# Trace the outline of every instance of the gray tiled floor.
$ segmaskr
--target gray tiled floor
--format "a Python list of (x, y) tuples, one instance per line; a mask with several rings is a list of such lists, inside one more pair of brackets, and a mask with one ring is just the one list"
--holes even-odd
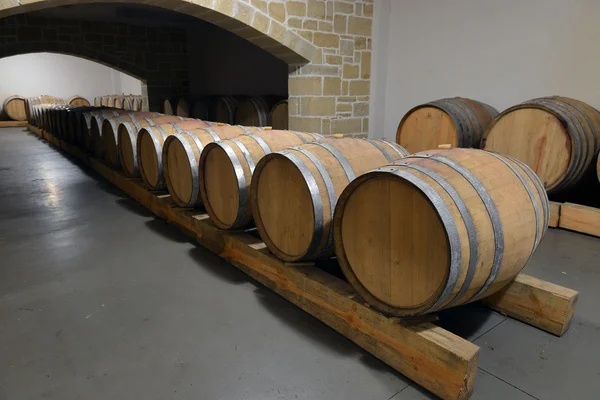
[[(344, 338), (208, 252), (187, 241), (184, 236), (35, 137), (15, 128), (0, 130), (0, 373), (0, 399), (118, 399), (364, 399), (387, 400), (427, 399), (433, 397)], [(551, 229), (525, 272), (581, 291), (573, 327), (560, 339), (476, 305), (446, 312), (441, 316), (444, 326), (482, 346), (474, 399), (596, 399), (600, 398), (600, 239)]]

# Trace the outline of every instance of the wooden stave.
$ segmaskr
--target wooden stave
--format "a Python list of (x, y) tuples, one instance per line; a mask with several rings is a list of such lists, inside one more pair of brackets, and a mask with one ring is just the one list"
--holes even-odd
[(398, 126), (396, 134), (396, 143), (400, 144), (401, 131), (405, 121), (410, 115), (421, 108), (430, 107), (436, 108), (447, 114), (453, 121), (457, 135), (458, 147), (470, 147), (479, 148), (481, 140), (485, 131), (485, 123), (482, 119), (489, 119), (488, 124), (499, 114), (495, 108), (485, 103), (473, 99), (458, 97), (441, 99), (418, 105), (409, 110), (403, 117)]
[(185, 98), (180, 98), (177, 102), (176, 110), (175, 115), (186, 118), (190, 117), (190, 108), (189, 104)]
[[(140, 176), (148, 188), (152, 190), (163, 190), (167, 189), (167, 183), (164, 174), (164, 159), (163, 155), (165, 142), (169, 136), (184, 132), (193, 132), (198, 130), (202, 130), (207, 132), (211, 131), (211, 127), (209, 123), (205, 121), (192, 119), (182, 119), (181, 121), (171, 122), (166, 124), (155, 126), (151, 126), (141, 129), (137, 136), (136, 143), (136, 154)], [(156, 183), (152, 183), (145, 171), (143, 165), (143, 149), (142, 142), (145, 136), (149, 137), (153, 144), (154, 155), (156, 158), (158, 170), (157, 171), (157, 179)]]
[[(246, 135), (249, 133), (256, 134), (263, 129), (256, 127), (230, 126), (226, 124), (227, 129), (232, 128), (239, 130), (232, 133), (223, 134), (224, 137), (222, 141), (217, 141), (215, 135), (208, 134), (208, 129), (200, 129), (196, 132), (189, 131), (185, 131), (171, 137), (167, 138), (164, 145), (162, 162), (164, 171), (165, 181), (175, 203), (182, 207), (198, 207), (202, 205), (200, 175), (201, 177), (201, 155), (207, 147), (211, 146), (215, 143), (220, 143)], [(189, 199), (182, 198), (171, 182), (170, 166), (168, 161), (169, 149), (177, 140), (185, 150), (190, 165), (192, 180), (191, 184), (192, 192)], [(198, 132), (203, 135), (200, 138)]]
[[(150, 126), (160, 125), (183, 120), (183, 118), (175, 116), (169, 116), (160, 114), (155, 118), (151, 118), (147, 117), (140, 120), (135, 124), (129, 122), (125, 122), (119, 125), (117, 135), (118, 137), (117, 144), (119, 155), (119, 162), (123, 169), (125, 175), (131, 178), (136, 178), (140, 177), (139, 172), (139, 164), (137, 158), (137, 138), (140, 130)], [(123, 152), (125, 147), (129, 147), (133, 150), (130, 155), (133, 162), (133, 164), (131, 168), (127, 165), (126, 156)], [(123, 143), (126, 139), (130, 145), (124, 147)], [(136, 129), (139, 125), (140, 129)]]
[(210, 119), (210, 111), (207, 102), (198, 100), (200, 101), (195, 101), (191, 110), (191, 117), (194, 118), (199, 119), (206, 120)]
[[(493, 281), (501, 278), (503, 263), (498, 264), (499, 270), (492, 276), (492, 270), (483, 287), (466, 300), (460, 301), (460, 295), (464, 295), (464, 291), (453, 292), (457, 297), (438, 300), (435, 304), (429, 303), (430, 309), (412, 313), (402, 312), (371, 295), (358, 279), (351, 268), (345, 254), (341, 231), (344, 208), (349, 198), (357, 187), (372, 177), (392, 174), (404, 167), (414, 158), (422, 160), (437, 156), (445, 157), (445, 151), (439, 150), (419, 153), (364, 174), (349, 185), (340, 198), (336, 207), (334, 230), (336, 253), (343, 272), (350, 283), (368, 303), (386, 314), (399, 317), (427, 313), (472, 302), (491, 295), (499, 290), (512, 279), (502, 275), (502, 281)], [(465, 150), (481, 152), (500, 161), (506, 168), (504, 172), (510, 177), (514, 174), (521, 183), (523, 188), (530, 200), (535, 217), (536, 225), (535, 229), (536, 233), (528, 256), (522, 260), (517, 272), (513, 271), (514, 277), (525, 266), (539, 244), (547, 230), (550, 217), (550, 207), (547, 195), (542, 183), (535, 173), (525, 164), (511, 157), (480, 150)], [(466, 218), (460, 214), (459, 218), (454, 217), (454, 221), (465, 223), (469, 220), (478, 221), (472, 217)], [(469, 260), (469, 268), (476, 268), (480, 259)], [(469, 234), (468, 241), (476, 244), (469, 249), (477, 248), (479, 243), (476, 238), (472, 242)], [(496, 244), (496, 249), (502, 249), (502, 253), (509, 253), (504, 246)], [(457, 200), (452, 198), (454, 204), (459, 208)], [(484, 192), (488, 192), (487, 186), (482, 185)], [(477, 235), (478, 230), (473, 227), (472, 232)], [(467, 279), (460, 284), (469, 284)], [(430, 180), (439, 184), (436, 179)], [(494, 259), (498, 256), (494, 252)], [(449, 184), (442, 178), (445, 184)], [(474, 176), (471, 169), (471, 176)], [(414, 176), (419, 180), (419, 176)], [(501, 224), (501, 233), (503, 228)]]
[[(285, 148), (323, 139), (321, 135), (313, 133), (290, 131), (260, 131), (252, 135), (242, 135), (236, 138), (208, 144), (202, 152), (199, 163), (199, 188), (200, 198), (195, 202), (196, 206), (203, 205), (215, 225), (222, 229), (240, 229), (252, 225), (252, 212), (250, 206), (250, 198), (248, 194), (250, 187), (254, 170), (260, 160), (274, 151), (279, 151)], [(210, 152), (215, 147), (219, 147), (228, 154), (233, 167), (236, 172), (236, 178), (238, 185), (239, 200), (237, 217), (232, 224), (225, 223), (218, 218), (211, 205), (204, 182), (206, 160)], [(285, 140), (288, 144), (278, 143), (276, 139)], [(249, 156), (253, 165), (248, 161)], [(281, 136), (285, 134), (287, 138)]]
[(175, 115), (174, 110), (174, 108), (171, 100), (169, 99), (165, 99), (163, 102), (163, 113), (166, 115)]
[(86, 125), (84, 125), (84, 149), (100, 158), (102, 156), (100, 147), (101, 139), (101, 128), (104, 119), (111, 116), (115, 117), (124, 112), (113, 108), (105, 108), (105, 109), (89, 113), (89, 120), (85, 118)]
[[(88, 100), (81, 96), (77, 95), (74, 95), (67, 99), (67, 103), (68, 105), (77, 106), (90, 106), (90, 102)], [(82, 104), (77, 104), (79, 103), (84, 103)]]
[[(219, 122), (230, 124), (235, 124), (235, 116), (236, 110), (239, 104), (239, 99), (233, 96), (221, 96), (216, 99), (214, 104), (210, 112), (212, 120)], [(222, 114), (221, 111), (227, 111)]]
[[(289, 108), (288, 99), (284, 99), (274, 104), (272, 108), (271, 107), (270, 118), (271, 124), (273, 129), (280, 130), (287, 130), (289, 127)], [(280, 118), (279, 113), (283, 113), (284, 116), (285, 123), (281, 124), (281, 125), (277, 122)], [(283, 110), (284, 104), (286, 112), (284, 114), (282, 110)]]
[[(25, 100), (26, 100), (23, 96), (17, 95), (13, 95), (6, 98), (3, 103), (3, 109), (5, 114), (12, 120), (19, 121), (23, 121), (27, 120), (27, 114)], [(18, 101), (22, 102), (22, 109), (23, 115), (17, 114), (10, 115), (8, 111), (9, 107), (9, 103), (13, 101)]]
[[(235, 122), (237, 125), (256, 126), (264, 127), (270, 125), (270, 114), (271, 108), (267, 100), (262, 97), (251, 97), (242, 102), (239, 103), (235, 113)], [(245, 116), (239, 115), (245, 106), (251, 107), (254, 112), (251, 116)]]
[[(104, 160), (110, 165), (117, 168), (121, 167), (118, 146), (118, 132), (120, 125), (127, 122), (133, 124), (134, 127), (138, 127), (137, 120), (139, 118), (150, 118), (155, 115), (145, 115), (148, 113), (128, 112), (125, 114), (121, 114), (113, 118), (105, 118), (102, 124), (102, 134), (101, 138), (103, 150)], [(159, 114), (153, 113), (157, 116)]]
[(133, 98), (132, 105), (132, 111), (143, 111), (144, 109), (144, 100), (142, 96), (136, 96)]
[[(551, 96), (529, 100), (506, 109), (495, 118), (485, 131), (482, 141), (481, 148), (486, 150), (486, 142), (489, 135), (500, 119), (511, 112), (524, 109), (535, 109), (542, 110), (556, 117), (562, 124), (570, 140), (571, 148), (569, 164), (566, 171), (552, 184), (545, 189), (550, 193), (562, 191), (576, 185), (590, 167), (590, 163), (593, 158), (593, 154), (599, 150), (600, 144), (600, 112), (589, 105), (583, 102), (570, 98), (559, 96)], [(586, 123), (590, 127), (591, 135), (586, 134), (582, 129)], [(597, 144), (589, 146), (590, 140)], [(585, 123), (577, 113), (584, 117)], [(596, 118), (596, 123), (593, 123), (592, 117)]]
[[(367, 171), (357, 172), (355, 171), (343, 152), (333, 146), (338, 139), (326, 139), (319, 141), (305, 144), (271, 153), (259, 161), (253, 175), (250, 199), (254, 221), (263, 240), (271, 252), (281, 259), (288, 262), (311, 261), (332, 256), (334, 252), (333, 245), (333, 218), (336, 203), (340, 193), (336, 193), (330, 170), (343, 170), (346, 175), (346, 186), (356, 177)], [(313, 210), (321, 210), (321, 212), (314, 212), (314, 231), (309, 245), (304, 254), (298, 255), (291, 255), (284, 252), (271, 240), (261, 218), (257, 199), (260, 174), (269, 161), (278, 157), (285, 157), (295, 165), (303, 176), (305, 180), (314, 179), (322, 184), (315, 184), (316, 192), (312, 191), (307, 183), (313, 202)], [(375, 155), (380, 157), (381, 165), (409, 156), (409, 152), (398, 144), (376, 139), (350, 139), (360, 144), (367, 143), (371, 145), (368, 149), (375, 153), (368, 158), (370, 162)], [(309, 150), (311, 146), (323, 146), (326, 142), (329, 146), (327, 154), (337, 161), (328, 168), (319, 157)], [(327, 220), (323, 199), (327, 199), (330, 210), (329, 216)], [(321, 193), (320, 186), (325, 187), (325, 192)], [(307, 159), (299, 157), (302, 153)], [(308, 168), (311, 164), (315, 169)]]
[[(158, 152), (160, 140), (152, 140), (155, 144), (155, 152), (159, 160), (159, 168), (158, 175), (164, 178), (163, 186), (169, 190), (175, 203), (182, 207), (196, 207), (200, 205), (199, 181), (198, 180), (200, 155), (204, 148), (211, 143), (231, 138), (242, 135), (248, 132), (257, 132), (260, 128), (224, 125), (218, 126), (201, 127), (193, 130), (187, 129), (182, 129), (178, 132), (172, 134), (165, 138), (162, 147), (162, 152)], [(188, 200), (182, 199), (174, 188), (174, 186), (171, 182), (170, 168), (168, 159), (169, 149), (175, 141), (179, 142), (186, 151), (192, 174), (192, 198)]]
[(597, 156), (597, 168), (596, 166), (597, 172), (597, 176), (599, 183), (600, 181), (600, 152)]

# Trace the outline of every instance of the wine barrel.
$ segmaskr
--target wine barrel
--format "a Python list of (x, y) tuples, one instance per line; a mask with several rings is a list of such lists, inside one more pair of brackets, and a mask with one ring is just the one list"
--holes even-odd
[(142, 96), (137, 96), (133, 99), (132, 103), (133, 111), (143, 111), (144, 109), (144, 101)]
[(146, 127), (139, 132), (137, 139), (137, 158), (139, 165), (140, 176), (148, 188), (155, 190), (161, 190), (167, 188), (164, 177), (163, 168), (164, 163), (162, 154), (165, 149), (164, 145), (166, 140), (172, 135), (185, 132), (202, 138), (201, 141), (207, 136), (214, 140), (219, 140), (223, 137), (229, 137), (232, 131), (226, 129), (230, 126), (211, 126), (204, 121), (198, 120), (185, 120), (180, 122), (174, 122), (166, 125)]
[(107, 163), (114, 167), (121, 167), (118, 148), (118, 134), (119, 126), (124, 123), (132, 123), (135, 127), (138, 119), (149, 118), (154, 118), (161, 115), (157, 113), (133, 112), (127, 112), (129, 113), (119, 115), (115, 117), (103, 119), (101, 136), (104, 158)]
[(289, 100), (285, 99), (278, 102), (272, 107), (270, 115), (271, 125), (273, 129), (278, 129), (284, 130), (288, 129), (289, 116), (288, 105), (288, 101)]
[(568, 189), (576, 185), (590, 168), (600, 148), (600, 112), (587, 104), (570, 98), (556, 96), (534, 99), (509, 108), (500, 114), (486, 130), (482, 144), (483, 149), (511, 156), (522, 161), (532, 168), (540, 178), (549, 193)]
[(137, 157), (137, 138), (140, 130), (150, 126), (157, 126), (173, 122), (183, 121), (183, 117), (169, 116), (161, 114), (160, 116), (149, 118), (138, 119), (135, 123), (131, 122), (125, 122), (119, 125), (118, 132), (117, 149), (119, 156), (119, 162), (127, 176), (136, 178), (139, 177), (139, 165)]
[(171, 99), (165, 99), (163, 103), (163, 113), (166, 115), (175, 115), (174, 108), (175, 110), (175, 108)]
[(5, 99), (3, 106), (3, 110), (6, 115), (11, 119), (17, 121), (24, 121), (27, 119), (27, 115), (25, 105), (25, 98), (16, 94)]
[(217, 98), (211, 111), (211, 120), (224, 123), (231, 124), (235, 123), (236, 110), (240, 101), (236, 97), (230, 96), (222, 96)]
[(82, 106), (73, 107), (67, 111), (67, 128), (68, 132), (69, 142), (76, 145), (81, 145), (81, 135), (80, 131), (81, 121), (81, 115), (86, 111), (95, 110), (95, 108), (90, 106), (86, 107)]
[(76, 106), (90, 106), (90, 102), (86, 99), (78, 95), (74, 95), (67, 100), (67, 104), (69, 105)]
[(597, 174), (598, 180), (600, 183), (600, 153), (598, 154), (597, 167)]
[[(256, 164), (264, 157), (272, 152), (281, 150), (285, 148), (323, 139), (319, 134), (292, 131), (264, 130), (254, 134), (240, 136), (236, 138), (208, 144), (201, 155), (199, 165), (199, 185), (200, 196), (184, 191), (184, 195), (178, 194), (173, 196), (174, 200), (194, 206), (204, 204), (216, 225), (223, 229), (238, 229), (248, 226), (252, 220), (251, 210), (249, 205), (248, 193)], [(197, 187), (192, 187), (194, 194)]]
[(380, 140), (349, 138), (331, 138), (316, 142), (304, 144), (267, 155), (257, 165), (252, 180), (250, 199), (254, 221), (262, 238), (271, 252), (285, 261), (309, 261), (333, 256), (333, 217), (336, 203), (344, 188), (358, 176), (368, 171), (409, 155), (407, 151), (397, 144)]
[(210, 118), (209, 113), (209, 109), (207, 103), (204, 101), (196, 101), (193, 106), (191, 113), (191, 117), (198, 119), (207, 120)]
[(189, 104), (186, 99), (182, 98), (181, 98), (177, 100), (177, 104), (175, 112), (175, 115), (187, 118), (188, 117), (190, 116)]
[(126, 97), (123, 101), (122, 108), (125, 110), (129, 111), (133, 111), (133, 103), (134, 99), (131, 97)]
[(84, 113), (84, 119), (82, 125), (82, 131), (84, 139), (84, 148), (97, 156), (101, 156), (101, 130), (100, 128), (105, 118), (109, 116), (115, 117), (126, 112), (125, 111), (112, 108), (107, 108), (97, 111), (93, 111), (89, 113)]
[(399, 316), (424, 314), (474, 301), (495, 293), (515, 278), (536, 249), (547, 229), (550, 214), (548, 198), (541, 182), (529, 167), (514, 158), (476, 149), (453, 149), (449, 150), (433, 150), (413, 155), (360, 176), (345, 189), (336, 206), (334, 224), (334, 241), (339, 263), (347, 279), (362, 297), (373, 306), (389, 314)]
[(176, 204), (185, 207), (194, 207), (201, 204), (200, 195), (199, 169), (198, 162), (205, 146), (221, 139), (231, 138), (249, 134), (257, 134), (262, 128), (224, 125), (205, 129), (200, 129), (192, 131), (185, 131), (168, 137), (164, 142), (162, 163), (166, 185)]
[(102, 99), (101, 97), (95, 97), (94, 100), (94, 105), (95, 107), (99, 107), (103, 105), (101, 103)]
[(113, 108), (115, 107), (115, 103), (117, 99), (117, 96), (115, 95), (109, 95), (111, 96), (107, 96), (106, 106), (109, 107)]
[(65, 103), (64, 99), (57, 97), (49, 95), (40, 95), (41, 104), (63, 104)]
[(129, 97), (127, 96), (118, 95), (114, 96), (114, 107), (118, 109), (124, 109), (123, 104), (124, 106), (124, 100)]
[(396, 142), (412, 153), (432, 149), (437, 149), (440, 144), (449, 144), (453, 147), (470, 147), (479, 148), (484, 131), (498, 114), (497, 110), (486, 104), (470, 99), (457, 97), (439, 100), (419, 105), (410, 110), (402, 119), (397, 129)]
[(235, 113), (235, 118), (236, 124), (248, 126), (268, 126), (270, 123), (270, 113), (271, 107), (267, 99), (262, 97), (253, 97), (240, 102)]

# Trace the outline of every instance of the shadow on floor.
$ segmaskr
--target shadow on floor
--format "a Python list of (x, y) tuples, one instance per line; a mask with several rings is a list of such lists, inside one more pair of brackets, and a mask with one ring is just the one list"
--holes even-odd
[(506, 319), (506, 317), (500, 315), (484, 305), (477, 303), (474, 303), (456, 307), (441, 311), (438, 316), (440, 320), (435, 324), (459, 336), (468, 340), (473, 341)]
[(203, 247), (195, 243), (194, 242), (195, 247), (189, 250), (189, 255), (199, 267), (216, 277), (224, 280), (229, 283), (234, 284), (252, 283), (258, 287), (260, 284), (252, 279), (225, 260)]
[(363, 364), (372, 370), (395, 374), (400, 380), (407, 380), (404, 376), (393, 369), (320, 320), (306, 312), (294, 304), (267, 288), (259, 284), (255, 292), (257, 297), (266, 310), (296, 332), (302, 335), (318, 346), (324, 347), (329, 351), (348, 357), (355, 357)]
[(127, 210), (132, 212), (140, 216), (145, 217), (154, 217), (154, 214), (146, 208), (142, 206), (138, 203), (132, 199), (128, 197), (123, 197), (116, 200), (116, 203)]
[[(153, 219), (145, 222), (145, 225), (153, 232), (158, 234), (164, 238), (170, 241), (178, 243), (192, 243), (191, 239), (182, 232), (176, 227), (171, 225), (162, 219), (160, 218), (156, 217)], [(154, 216), (150, 212), (148, 216)]]

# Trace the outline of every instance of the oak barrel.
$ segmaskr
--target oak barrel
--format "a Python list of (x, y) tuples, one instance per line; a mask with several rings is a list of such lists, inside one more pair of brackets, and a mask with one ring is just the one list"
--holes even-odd
[(200, 192), (201, 183), (199, 179), (200, 174), (199, 167), (199, 160), (204, 148), (219, 139), (228, 137), (232, 139), (246, 134), (258, 135), (262, 128), (224, 125), (215, 136), (206, 130), (200, 130), (184, 132), (168, 137), (163, 148), (163, 162), (164, 174), (167, 186), (175, 203), (183, 207), (195, 207), (201, 205)]
[(270, 154), (262, 159), (257, 165), (252, 180), (250, 199), (254, 221), (262, 238), (271, 252), (285, 261), (308, 261), (333, 256), (333, 218), (336, 203), (344, 188), (358, 176), (370, 170), (407, 156), (408, 152), (398, 144), (385, 141), (353, 138), (329, 138), (317, 142), (305, 144)]
[(416, 106), (406, 113), (400, 122), (397, 130), (396, 141), (412, 153), (432, 149), (437, 149), (438, 145), (449, 144), (453, 147), (474, 148), (479, 148), (484, 131), (498, 114), (497, 110), (486, 104), (472, 99), (456, 97), (437, 100)]
[[(153, 190), (159, 190), (167, 188), (167, 184), (168, 180), (165, 179), (165, 155), (170, 147), (167, 141), (171, 136), (189, 135), (194, 138), (194, 145), (196, 146), (234, 136), (237, 136), (245, 132), (244, 128), (226, 125), (212, 126), (205, 122), (200, 120), (189, 120), (180, 122), (173, 123), (168, 126), (147, 127), (139, 132), (137, 143), (137, 155), (139, 166), (140, 174), (147, 187)], [(174, 165), (170, 172), (176, 174), (178, 165)], [(173, 175), (173, 180), (177, 181), (184, 178)], [(189, 162), (189, 160), (178, 159), (177, 162)], [(182, 156), (187, 157), (187, 153)], [(173, 151), (177, 152), (177, 148)]]
[(108, 164), (114, 167), (120, 167), (120, 163), (118, 147), (118, 133), (120, 125), (124, 123), (130, 123), (134, 126), (138, 126), (137, 119), (142, 120), (145, 118), (155, 118), (160, 116), (162, 114), (145, 112), (136, 112), (124, 110), (128, 112), (114, 117), (105, 118), (102, 124), (101, 138), (104, 158)]
[(118, 109), (122, 109), (126, 111), (127, 111), (124, 106), (124, 101), (129, 98), (128, 96), (120, 95), (116, 95), (114, 98), (114, 107)]
[(73, 95), (75, 96), (71, 96), (67, 101), (68, 106), (69, 105), (76, 106), (90, 106), (90, 102), (86, 99), (81, 96), (77, 95)]
[(101, 103), (102, 99), (101, 97), (100, 97), (95, 97), (94, 100), (94, 106), (99, 107), (103, 105)]
[(3, 105), (3, 110), (6, 115), (11, 119), (17, 121), (25, 121), (27, 118), (27, 114), (25, 104), (25, 98), (16, 94), (5, 99)]
[(216, 135), (207, 122), (200, 120), (189, 119), (158, 126), (152, 126), (141, 129), (138, 135), (136, 147), (140, 175), (148, 188), (154, 190), (161, 190), (167, 188), (164, 177), (163, 168), (163, 155), (165, 141), (169, 136), (184, 132), (201, 132), (201, 134), (207, 134), (211, 132)]
[(173, 122), (183, 121), (185, 118), (169, 115), (160, 114), (156, 117), (138, 119), (134, 122), (125, 122), (120, 124), (118, 130), (117, 150), (119, 158), (119, 162), (125, 173), (128, 177), (139, 177), (139, 163), (137, 157), (137, 138), (140, 130), (147, 127), (161, 125)]
[(240, 102), (235, 113), (235, 123), (239, 125), (250, 126), (257, 126), (261, 127), (270, 125), (270, 117), (271, 105), (269, 101), (266, 97), (252, 97)]
[(132, 110), (135, 111), (143, 111), (144, 109), (144, 100), (142, 96), (135, 96), (132, 100)]
[(288, 105), (288, 101), (289, 100), (285, 99), (278, 102), (272, 107), (270, 115), (271, 125), (273, 129), (281, 129), (283, 130), (288, 129), (289, 115)]
[(513, 158), (481, 150), (456, 148), (449, 150), (432, 150), (413, 155), (360, 176), (344, 190), (336, 207), (334, 223), (334, 241), (339, 263), (347, 279), (368, 303), (389, 314), (399, 316), (424, 314), (474, 301), (495, 293), (516, 277), (533, 253), (547, 230), (550, 212), (548, 199), (541, 182), (529, 167)]
[(177, 104), (175, 112), (175, 115), (188, 118), (190, 115), (189, 103), (188, 102), (185, 98), (181, 98), (177, 100)]
[(199, 182), (200, 198), (192, 196), (189, 204), (197, 206), (203, 203), (214, 223), (222, 229), (239, 229), (247, 226), (252, 222), (252, 218), (248, 195), (252, 178), (256, 165), (262, 158), (271, 153), (289, 147), (323, 139), (321, 135), (303, 132), (272, 130), (265, 130), (249, 135), (245, 135), (232, 139), (207, 145), (200, 158), (199, 167)]
[(221, 96), (216, 99), (214, 104), (211, 110), (211, 118), (209, 119), (219, 122), (230, 124), (234, 124), (235, 122), (236, 109), (237, 109), (239, 102), (238, 98), (231, 96)]
[(193, 107), (192, 106), (191, 116), (194, 118), (199, 119), (206, 120), (210, 119), (209, 113), (209, 109), (208, 105), (206, 101), (195, 101)]
[(163, 113), (166, 115), (175, 115), (175, 106), (173, 105), (173, 101), (169, 99), (165, 99), (163, 103)]
[(509, 155), (522, 161), (532, 168), (541, 179), (548, 192), (555, 192), (570, 188), (577, 184), (590, 168), (600, 147), (600, 112), (587, 104), (570, 98), (554, 96), (530, 100), (521, 104), (511, 107), (500, 114), (485, 132), (482, 144), (482, 149)]
[(88, 113), (84, 113), (84, 118), (82, 122), (82, 131), (84, 139), (84, 148), (89, 151), (94, 153), (99, 150), (101, 137), (101, 132), (100, 128), (105, 118), (109, 116), (115, 117), (126, 112), (127, 111), (119, 110), (112, 108), (106, 108), (101, 110)]

